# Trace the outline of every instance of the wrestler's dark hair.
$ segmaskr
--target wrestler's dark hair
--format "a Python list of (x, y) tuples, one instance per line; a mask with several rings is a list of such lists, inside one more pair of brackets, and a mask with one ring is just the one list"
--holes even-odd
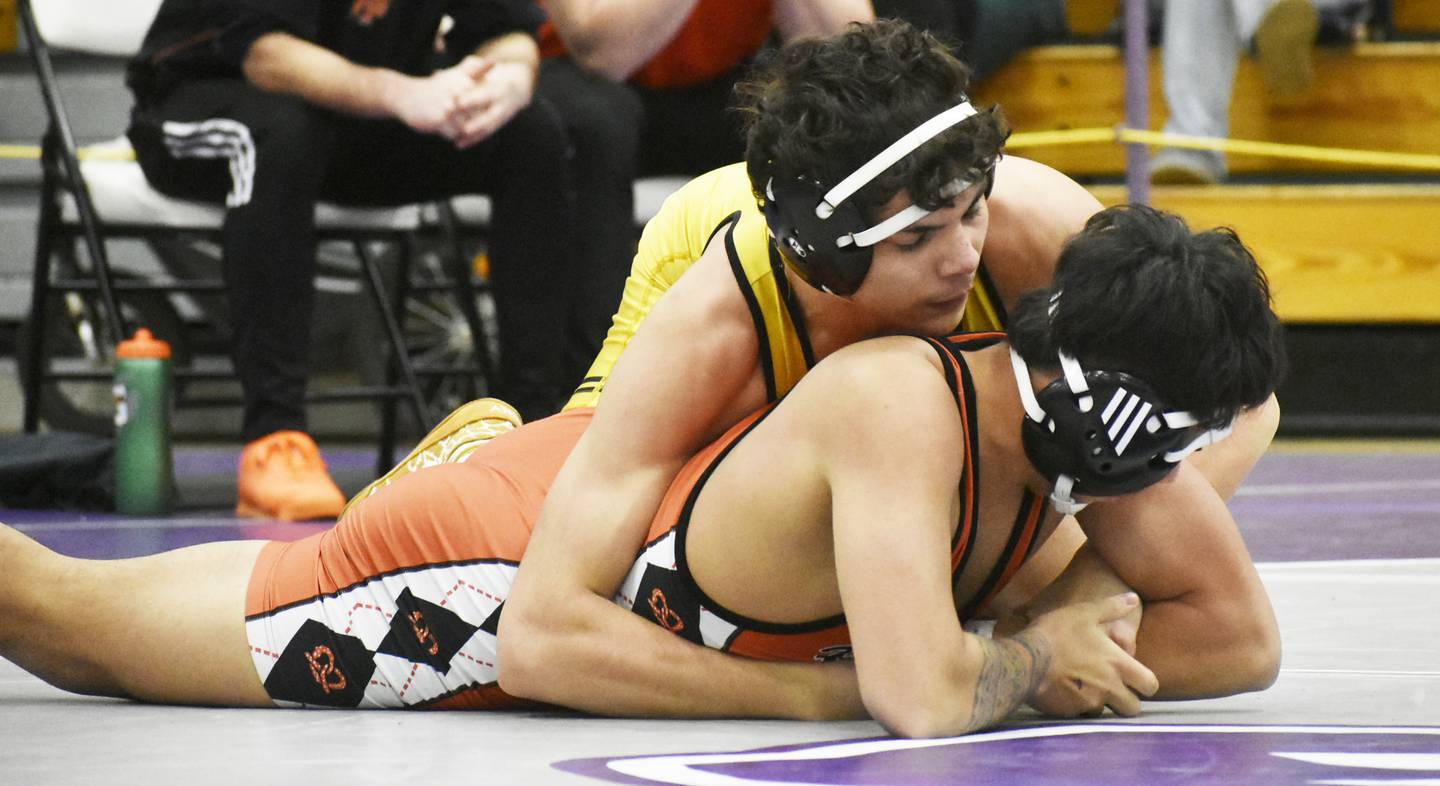
[[(836, 36), (798, 40), (770, 53), (735, 90), (746, 139), (746, 166), (752, 186), (761, 202), (767, 181), (806, 177), (830, 187), (921, 123), (966, 99), (970, 70), (935, 37), (899, 20), (881, 20), (873, 23), (852, 25)], [(976, 181), (978, 172), (996, 161), (1009, 131), (997, 109), (991, 108), (948, 129), (871, 181), (852, 198), (869, 215), (905, 188), (916, 205), (937, 210), (954, 198), (941, 195), (943, 187), (957, 179)]]
[[(1225, 228), (1193, 233), (1180, 217), (1141, 205), (1111, 207), (1095, 215), (1063, 248), (1052, 286), (1022, 296), (1009, 327), (1010, 343), (1032, 368), (1058, 368), (1057, 348), (1075, 356), (1085, 368), (1127, 372), (1149, 383), (1171, 407), (1191, 412), (1206, 426), (1224, 425), (1240, 410), (1260, 405), (1277, 389), (1285, 369), (1285, 352), (1281, 324), (1272, 309), (1267, 277), (1233, 230)], [(1053, 316), (1050, 300), (1059, 292)]]

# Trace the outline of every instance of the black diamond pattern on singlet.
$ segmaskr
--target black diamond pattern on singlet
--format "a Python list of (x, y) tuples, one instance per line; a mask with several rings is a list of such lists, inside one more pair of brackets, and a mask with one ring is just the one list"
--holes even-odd
[(632, 611), (696, 644), (703, 644), (699, 624), (699, 605), (695, 598), (684, 586), (677, 571), (665, 569), (652, 564), (647, 566), (632, 606)]
[(498, 634), (498, 626), (504, 605), (503, 600), (486, 619), (481, 625), (479, 629), (494, 636)]
[(413, 595), (407, 586), (396, 599), (397, 610), (391, 621), (390, 631), (377, 647), (377, 653), (397, 656), (413, 662), (426, 664), (443, 674), (449, 671), (451, 659), (479, 628), (466, 622), (452, 611)]
[(307, 620), (291, 639), (263, 684), (272, 699), (335, 707), (355, 707), (359, 705), (369, 680), (375, 669), (372, 654), (358, 638), (334, 632), (315, 620)]

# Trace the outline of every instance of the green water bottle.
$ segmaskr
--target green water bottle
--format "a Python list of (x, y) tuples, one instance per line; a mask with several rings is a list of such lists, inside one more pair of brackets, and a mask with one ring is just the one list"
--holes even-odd
[(117, 512), (133, 515), (163, 515), (170, 511), (173, 483), (170, 437), (171, 351), (167, 343), (154, 337), (148, 329), (140, 327), (132, 338), (121, 342), (117, 348), (114, 386), (116, 435), (115, 466), (115, 499)]

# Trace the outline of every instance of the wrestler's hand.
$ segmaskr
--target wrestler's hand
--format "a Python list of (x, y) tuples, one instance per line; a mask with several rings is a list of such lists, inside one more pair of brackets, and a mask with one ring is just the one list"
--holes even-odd
[(490, 68), (467, 90), (459, 98), (456, 105), (464, 116), (457, 133), (452, 139), (457, 148), (464, 149), (483, 141), (502, 127), (531, 101), (534, 89), (534, 69), (520, 62), (498, 61)]
[[(1061, 574), (1023, 606), (998, 618), (994, 636), (1012, 636), (1044, 613), (1068, 605), (1088, 600), (1097, 600), (1130, 592), (1132, 588), (1087, 544), (1081, 547)], [(1136, 651), (1136, 642), (1143, 613), (1143, 601), (1123, 617), (1108, 623), (1107, 629), (1113, 641), (1132, 656)]]
[(1133, 636), (1129, 637), (1129, 649), (1112, 637), (1112, 627), (1134, 614), (1140, 605), (1137, 595), (1127, 593), (1097, 600), (1074, 603), (1043, 614), (1027, 627), (1046, 637), (1050, 644), (1051, 658), (1047, 672), (1029, 701), (1030, 706), (1045, 715), (1064, 718), (1099, 714), (1108, 706), (1121, 716), (1133, 716), (1140, 711), (1140, 697), (1154, 694), (1160, 686), (1154, 673), (1133, 657)]
[(1123, 649), (1127, 654), (1134, 656), (1136, 652), (1138, 633), (1143, 616), (1144, 602), (1136, 602), (1131, 611), (1118, 619), (1106, 623), (1105, 628), (1111, 640)]
[(395, 96), (393, 110), (398, 119), (417, 132), (442, 136), (453, 141), (461, 137), (468, 115), (461, 105), (461, 99), (478, 84), (495, 65), (493, 61), (470, 55), (454, 66), (436, 72), (428, 76), (410, 78)]

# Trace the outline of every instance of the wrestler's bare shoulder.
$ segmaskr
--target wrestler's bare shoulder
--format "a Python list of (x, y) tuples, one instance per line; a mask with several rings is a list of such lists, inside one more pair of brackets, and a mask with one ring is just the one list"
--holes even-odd
[(828, 357), (807, 375), (793, 393), (798, 405), (829, 419), (844, 422), (862, 417), (874, 420), (891, 403), (899, 403), (906, 412), (901, 417), (913, 427), (938, 414), (946, 420), (953, 404), (928, 411), (920, 402), (949, 402), (951, 396), (940, 356), (926, 339), (910, 336), (888, 336), (864, 341), (845, 347)]
[(1099, 208), (1099, 202), (1080, 184), (1065, 174), (1045, 164), (1019, 156), (1007, 155), (996, 166), (996, 180), (990, 199), (993, 208), (997, 202), (1009, 211), (1039, 217), (1058, 213), (1073, 220), (1075, 211), (1082, 211), (1086, 218)]
[(1102, 207), (1097, 199), (1071, 178), (1045, 164), (1014, 156), (1005, 156), (997, 166), (995, 184), (989, 200), (989, 230), (982, 256), (987, 270), (1009, 307), (1025, 291), (1048, 284), (1066, 239), (1083, 228), (1087, 220)]

